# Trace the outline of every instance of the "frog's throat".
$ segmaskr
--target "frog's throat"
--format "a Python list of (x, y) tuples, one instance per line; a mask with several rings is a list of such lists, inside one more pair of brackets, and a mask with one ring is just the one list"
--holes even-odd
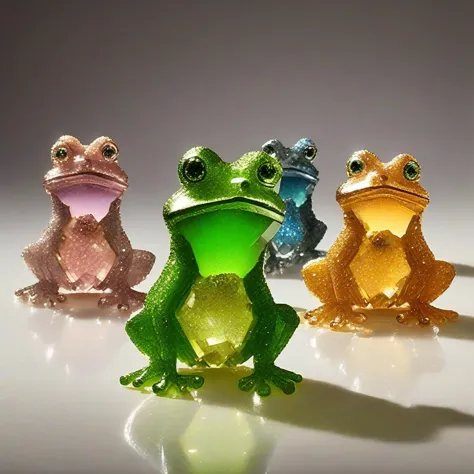
[(297, 177), (305, 179), (315, 184), (318, 183), (319, 179), (317, 176), (313, 175), (302, 170), (297, 168), (292, 167), (288, 167), (283, 169), (283, 177)]
[(175, 224), (185, 219), (192, 217), (219, 210), (230, 210), (228, 209), (242, 210), (265, 216), (281, 224), (284, 219), (284, 213), (278, 209), (266, 203), (247, 198), (238, 197), (223, 200), (219, 200), (196, 205), (184, 209), (171, 212), (168, 216), (170, 223)]
[(45, 179), (44, 186), (48, 192), (53, 193), (65, 188), (67, 188), (79, 184), (89, 184), (116, 191), (123, 192), (127, 189), (128, 185), (126, 182), (115, 176), (97, 172), (83, 172), (79, 173), (72, 173), (49, 179)]
[(341, 206), (344, 211), (349, 211), (354, 204), (362, 200), (367, 200), (375, 198), (382, 198), (382, 197), (394, 199), (404, 206), (412, 210), (416, 213), (422, 213), (429, 203), (429, 198), (412, 192), (391, 186), (372, 186), (374, 187), (354, 191), (348, 194), (338, 196), (338, 200)]

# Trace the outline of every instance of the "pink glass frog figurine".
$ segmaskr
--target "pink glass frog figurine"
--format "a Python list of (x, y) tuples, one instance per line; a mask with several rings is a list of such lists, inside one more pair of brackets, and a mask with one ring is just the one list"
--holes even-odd
[(51, 153), (53, 168), (45, 175), (43, 184), (52, 201), (52, 219), (40, 240), (26, 248), (22, 255), (27, 265), (39, 281), (14, 293), (22, 299), (38, 305), (53, 306), (66, 300), (66, 296), (59, 293), (60, 288), (70, 292), (102, 292), (98, 302), (100, 307), (116, 307), (121, 310), (135, 309), (143, 304), (145, 294), (130, 288), (141, 282), (151, 271), (155, 258), (150, 252), (132, 249), (130, 242), (122, 227), (120, 215), (121, 198), (128, 185), (128, 177), (117, 163), (118, 147), (109, 137), (99, 137), (87, 147), (71, 136), (63, 136), (52, 146)]

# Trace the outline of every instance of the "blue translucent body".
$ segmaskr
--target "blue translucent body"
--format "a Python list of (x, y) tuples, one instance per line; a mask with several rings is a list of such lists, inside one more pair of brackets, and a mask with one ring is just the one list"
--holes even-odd
[(282, 179), (279, 193), (282, 199), (285, 200), (289, 199), (293, 201), (297, 207), (300, 207), (306, 200), (309, 194), (308, 189), (310, 182), (306, 179), (302, 177), (296, 177), (284, 176)]
[(280, 195), (285, 202), (287, 206), (285, 214), (285, 218), (278, 232), (273, 240), (277, 248), (284, 246), (288, 246), (292, 248), (296, 247), (302, 240), (304, 235), (304, 226), (301, 219), (299, 207), (305, 202), (309, 194), (312, 190), (311, 183), (307, 180), (301, 177), (283, 177), (280, 189)]

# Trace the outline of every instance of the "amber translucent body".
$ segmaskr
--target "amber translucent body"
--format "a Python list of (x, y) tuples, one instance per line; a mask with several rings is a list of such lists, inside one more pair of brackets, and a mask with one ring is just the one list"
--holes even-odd
[(428, 193), (420, 186), (417, 178), (412, 181), (405, 177), (407, 166), (414, 163), (419, 166), (411, 155), (400, 155), (385, 165), (373, 153), (362, 151), (353, 155), (361, 164), (357, 174), (349, 176), (349, 180), (338, 189), (337, 198), (344, 212), (344, 228), (324, 259), (313, 260), (303, 268), (302, 273), (306, 286), (324, 305), (304, 314), (310, 324), (328, 326), (335, 330), (350, 330), (360, 328), (374, 310), (389, 310), (400, 323), (414, 322), (420, 325), (437, 325), (457, 319), (457, 313), (436, 308), (430, 304), (448, 288), (455, 275), (455, 268), (448, 263), (436, 260), (424, 239), (421, 228), (421, 215), (429, 201)]

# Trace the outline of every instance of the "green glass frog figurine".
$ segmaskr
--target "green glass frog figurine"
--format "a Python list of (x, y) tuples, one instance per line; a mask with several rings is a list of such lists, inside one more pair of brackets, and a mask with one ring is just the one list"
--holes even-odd
[(178, 360), (192, 367), (218, 367), (239, 365), (253, 357), (254, 371), (239, 381), (239, 389), (246, 391), (255, 390), (259, 396), (268, 396), (271, 392), (270, 383), (287, 394), (295, 392), (295, 384), (302, 380), (302, 376), (276, 366), (275, 361), (290, 339), (300, 321), (294, 309), (287, 305), (275, 303), (265, 280), (263, 269), (265, 248), (284, 220), (285, 205), (278, 193), (278, 186), (283, 173), (279, 162), (264, 152), (247, 153), (233, 163), (223, 162), (216, 153), (207, 148), (197, 147), (188, 151), (179, 163), (178, 172), (182, 186), (165, 204), (163, 213), (171, 238), (170, 256), (163, 272), (146, 297), (144, 309), (126, 323), (126, 330), (132, 341), (150, 360), (148, 366), (120, 378), (122, 384), (137, 387), (153, 382), (152, 389), (157, 394), (162, 394), (172, 386), (182, 392), (196, 390), (204, 384), (204, 378), (199, 375), (178, 374), (176, 364)]

